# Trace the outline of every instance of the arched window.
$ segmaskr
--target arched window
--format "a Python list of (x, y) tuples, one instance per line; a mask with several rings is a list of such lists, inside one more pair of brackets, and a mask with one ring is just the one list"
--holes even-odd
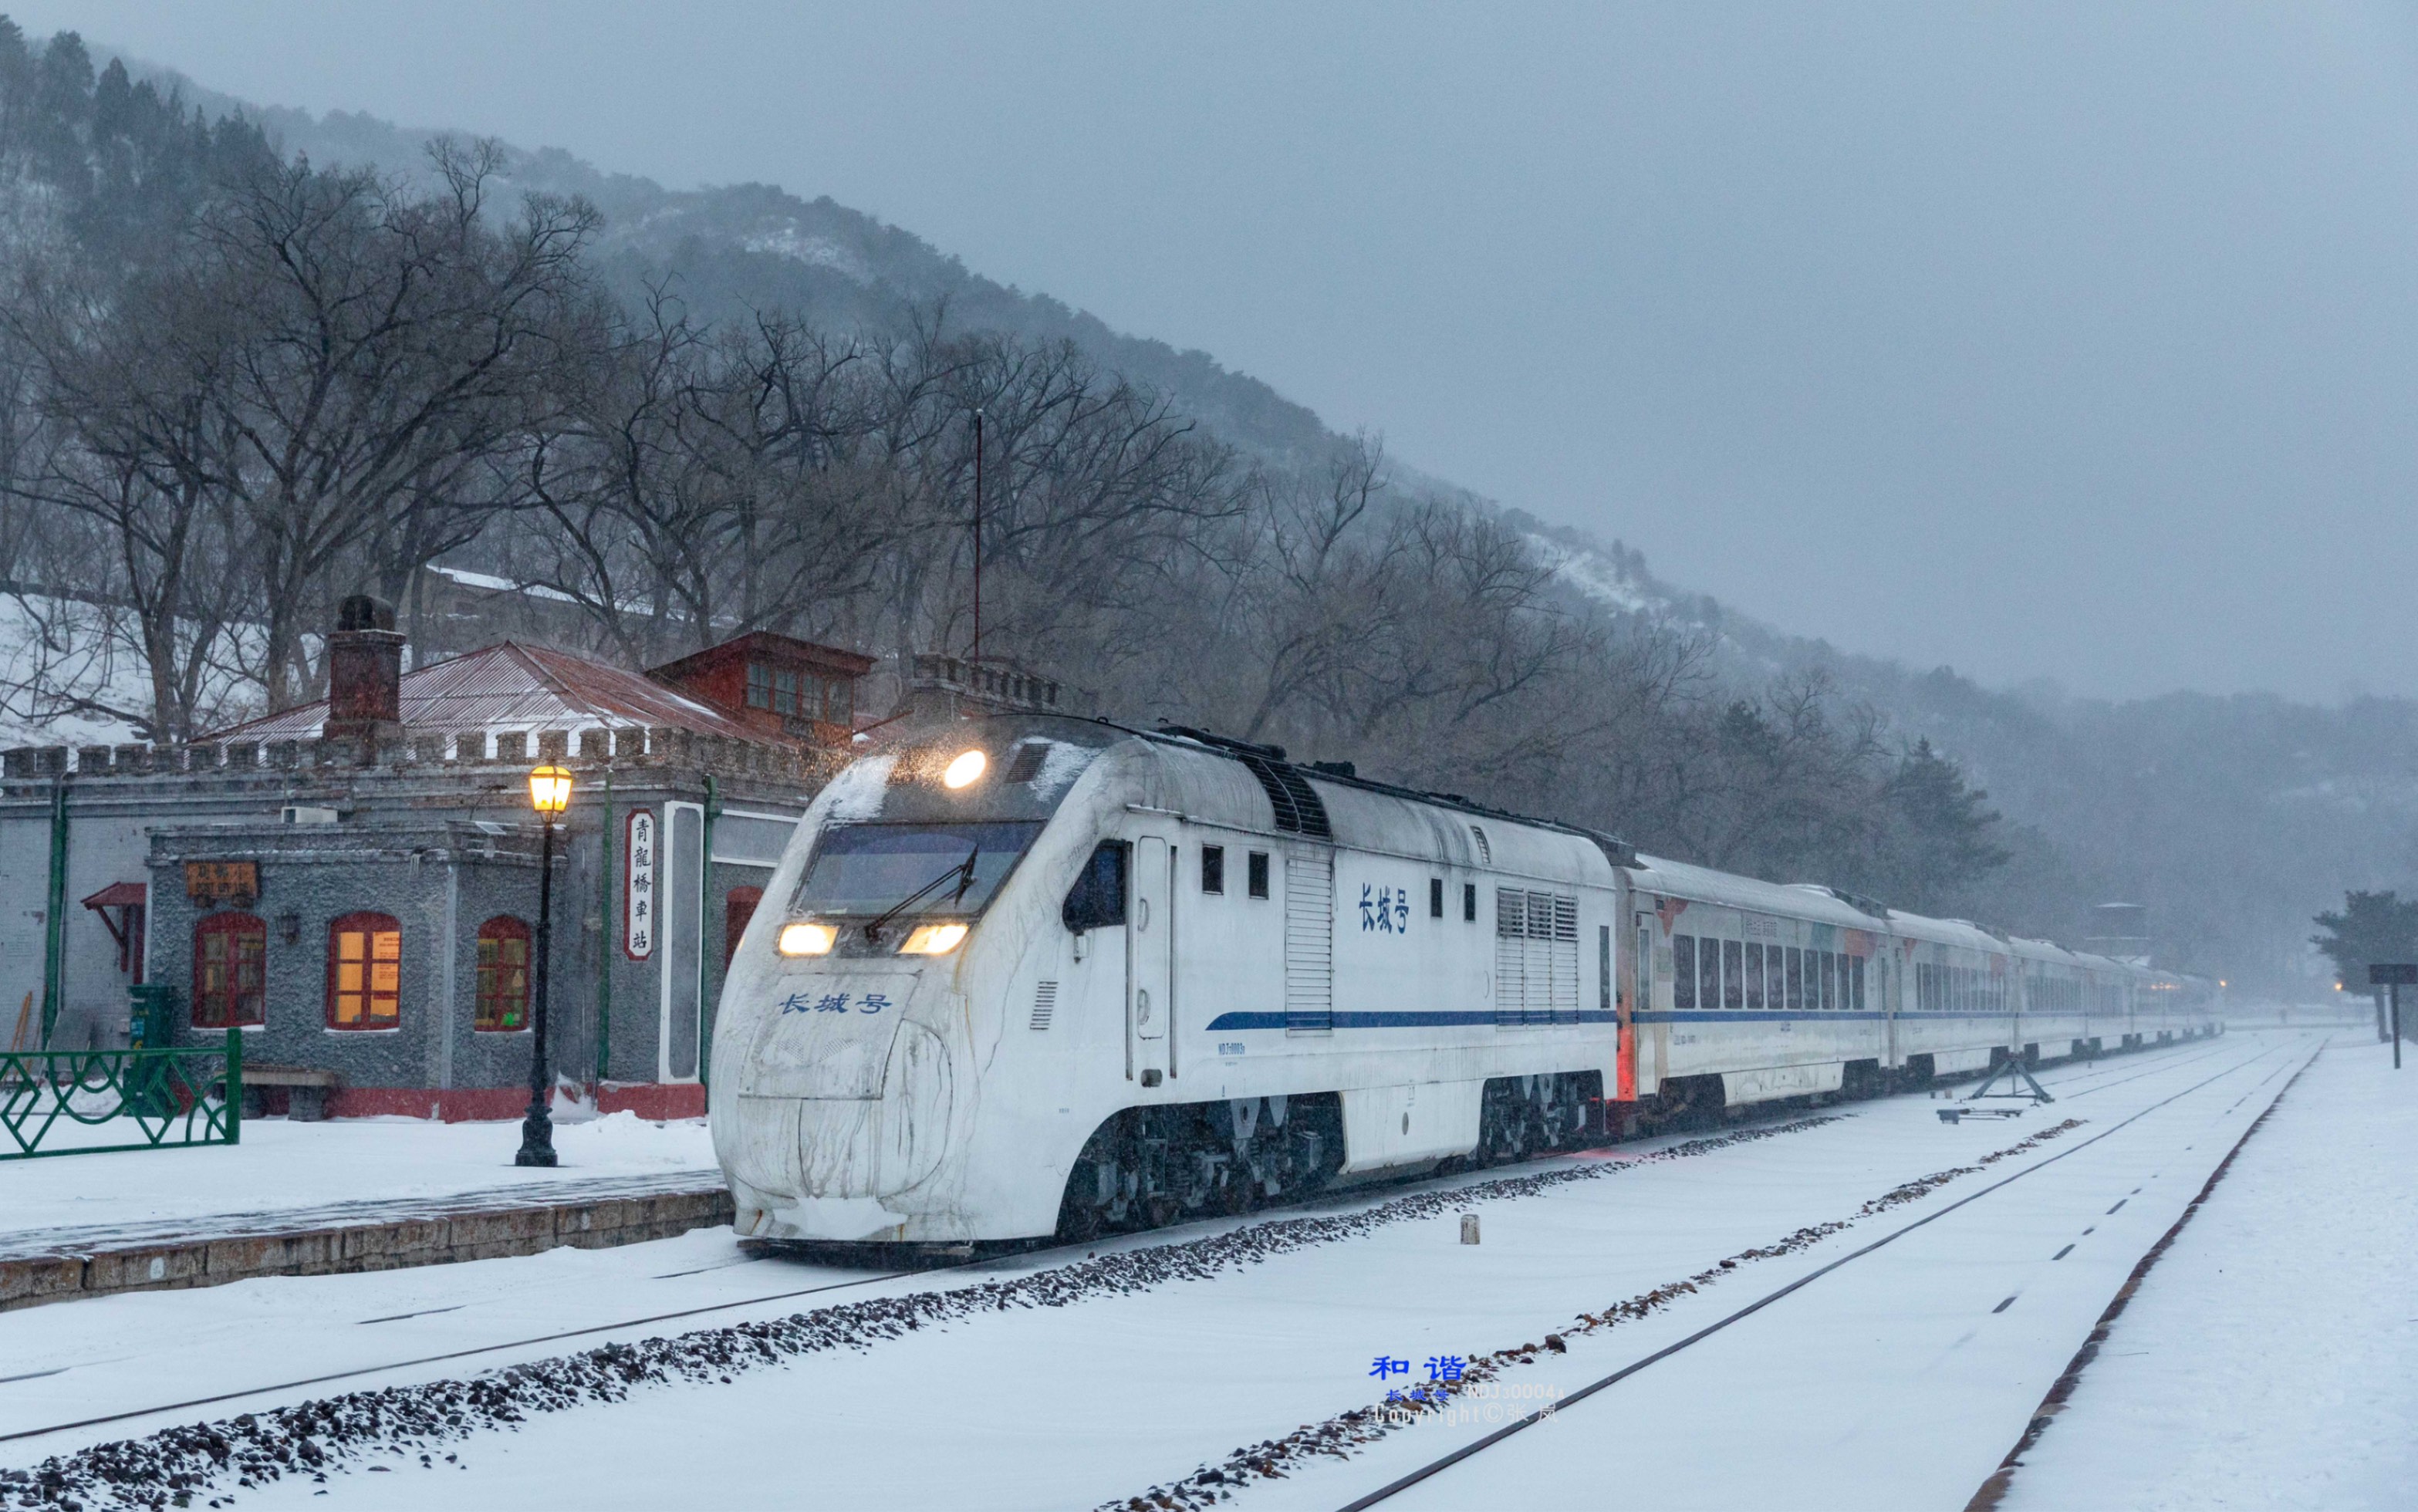
[(191, 1022), (195, 1029), (220, 1029), (264, 1024), (266, 926), (260, 918), (244, 912), (222, 912), (205, 917), (195, 927)]
[(531, 931), (527, 922), (513, 916), (497, 916), (482, 924), (477, 935), (477, 983), (474, 1031), (500, 1032), (519, 1031), (527, 1027)]
[(337, 1031), (395, 1029), (399, 1023), (400, 924), (390, 915), (360, 911), (335, 919), (329, 926), (327, 1009), (327, 1027)]
[(743, 936), (744, 931), (761, 899), (762, 889), (752, 886), (741, 886), (730, 889), (726, 897), (726, 943), (725, 967), (727, 970)]

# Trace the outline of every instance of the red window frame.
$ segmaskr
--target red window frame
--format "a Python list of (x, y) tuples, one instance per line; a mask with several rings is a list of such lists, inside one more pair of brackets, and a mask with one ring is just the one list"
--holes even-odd
[(328, 928), (326, 1026), (333, 1031), (391, 1030), (399, 1027), (400, 924), (392, 915), (360, 910), (332, 920)]
[(223, 912), (207, 915), (195, 926), (191, 1023), (194, 1029), (225, 1029), (265, 1024), (265, 980), (266, 925), (262, 919), (245, 912)]
[(729, 890), (726, 896), (726, 940), (725, 968), (727, 971), (755, 910), (760, 905), (763, 889), (752, 886), (739, 886)]
[(494, 916), (480, 926), (476, 938), (476, 990), (473, 1030), (478, 1032), (520, 1032), (528, 1027), (529, 982), (532, 933), (529, 924), (516, 916)]

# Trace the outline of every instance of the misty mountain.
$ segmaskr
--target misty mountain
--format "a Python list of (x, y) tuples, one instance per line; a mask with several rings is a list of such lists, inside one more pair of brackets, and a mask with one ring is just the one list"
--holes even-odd
[[(2164, 946), (2177, 963), (2278, 983), (2311, 975), (2307, 918), (2350, 887), (2409, 885), (2418, 824), (2418, 703), (2372, 698), (2328, 710), (2258, 695), (2222, 698), (2187, 693), (2126, 703), (2074, 699), (2049, 688), (1988, 690), (1945, 667), (1924, 671), (1793, 635), (1738, 609), (1660, 581), (1636, 552), (1419, 478), (1412, 480), (1526, 531), (1569, 592), (1616, 615), (1678, 626), (1709, 641), (1711, 675), (1742, 691), (1788, 678), (1824, 678), (1843, 702), (1870, 709), (1900, 745), (1924, 739), (1959, 760), (2006, 817), (2012, 860), (1992, 899), (1993, 922), (2072, 939), (2081, 932), (2076, 898), (2149, 902)], [(587, 197), (606, 218), (594, 255), (610, 286), (632, 302), (663, 289), (706, 320), (778, 308), (834, 329), (885, 325), (941, 310), (951, 326), (1072, 343), (1104, 367), (1149, 388), (1217, 437), (1265, 458), (1296, 459), (1328, 452), (1338, 441), (1313, 412), (1209, 356), (1123, 332), (1048, 296), (994, 283), (908, 231), (833, 202), (758, 183), (675, 191), (642, 177), (609, 173), (558, 149), (506, 148), (512, 188)], [(128, 58), (128, 66), (214, 115), (241, 114), (284, 151), (406, 176), (426, 174), (432, 130), (402, 128), (363, 115), (255, 106), (200, 87), (170, 71)]]

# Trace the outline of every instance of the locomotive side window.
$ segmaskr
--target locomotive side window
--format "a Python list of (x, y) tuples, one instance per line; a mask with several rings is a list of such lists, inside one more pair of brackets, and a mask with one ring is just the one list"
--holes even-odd
[(1476, 884), (1464, 884), (1462, 899), (1462, 915), (1464, 922), (1475, 922), (1477, 917), (1477, 890)]
[(1262, 851), (1249, 851), (1247, 860), (1247, 880), (1248, 896), (1258, 899), (1269, 898), (1269, 854)]
[(1674, 964), (1674, 1007), (1677, 1009), (1693, 1009), (1696, 1005), (1696, 942), (1693, 937), (1686, 934), (1676, 934), (1673, 939)]
[(1431, 879), (1429, 893), (1429, 916), (1433, 919), (1441, 919), (1444, 914), (1444, 896), (1445, 883), (1441, 878), (1434, 878)]
[(1096, 927), (1122, 925), (1126, 920), (1126, 881), (1128, 844), (1121, 841), (1103, 841), (1098, 845), (1065, 898), (1061, 914), (1066, 928), (1079, 933)]
[(1224, 891), (1223, 877), (1224, 854), (1222, 846), (1203, 845), (1201, 850), (1201, 890), (1205, 894), (1222, 894)]

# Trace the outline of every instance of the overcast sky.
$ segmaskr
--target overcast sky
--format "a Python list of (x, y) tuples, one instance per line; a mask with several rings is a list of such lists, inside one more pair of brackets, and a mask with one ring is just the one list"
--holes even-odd
[(70, 26), (246, 99), (492, 133), (681, 186), (756, 179), (836, 199), (916, 232), (979, 270), (1254, 373), (1341, 427), (1370, 426), (1404, 459), (1505, 501), (1638, 544), (1661, 574), (1795, 631), (2002, 683), (2046, 677), (2080, 693), (2124, 696), (2173, 690), (2418, 693), (2418, 636), (2400, 603), (2418, 591), (2418, 21), (2387, 6), (1033, 6), (381, 3), (45, 4), (7, 7), (34, 36)]

